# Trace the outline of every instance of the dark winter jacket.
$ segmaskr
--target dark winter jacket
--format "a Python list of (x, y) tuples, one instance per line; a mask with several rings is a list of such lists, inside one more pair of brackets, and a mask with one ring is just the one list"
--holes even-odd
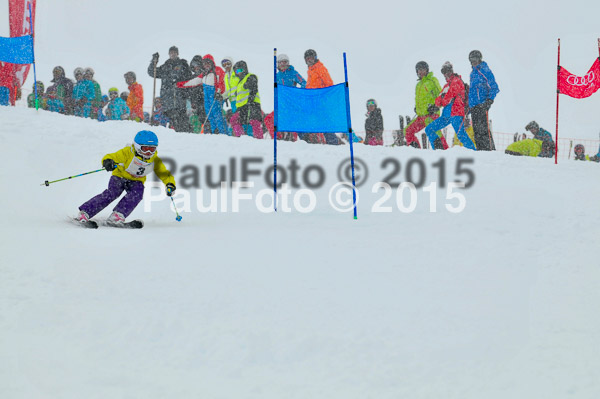
[(61, 66), (56, 68), (60, 68), (61, 72), (59, 78), (50, 81), (54, 84), (47, 88), (47, 92), (48, 96), (52, 98), (56, 98), (64, 101), (67, 100), (71, 100), (73, 91), (74, 84), (70, 79), (65, 76), (64, 70)]
[[(250, 120), (257, 120), (262, 122), (263, 120), (260, 103), (254, 102), (255, 97), (258, 93), (258, 79), (255, 75), (251, 74), (246, 81), (243, 88), (249, 91), (248, 102), (243, 106), (238, 108), (237, 112), (240, 116), (240, 124), (248, 124)], [(240, 77), (240, 85), (242, 80), (245, 76)]]
[[(174, 60), (169, 59), (161, 66), (156, 68), (156, 77), (161, 80), (161, 86), (160, 95), (165, 112), (174, 109), (185, 110), (185, 97), (183, 92), (176, 87), (177, 82), (185, 81), (191, 79), (193, 76), (186, 60), (178, 58)], [(154, 76), (154, 64), (151, 60), (148, 70), (148, 74), (152, 77)]]
[(381, 110), (382, 109), (376, 108), (371, 112), (367, 112), (367, 118), (365, 121), (365, 128), (366, 134), (365, 139), (365, 143), (369, 143), (369, 139), (374, 138), (377, 140), (382, 140), (382, 135), (384, 128), (382, 115)]
[(480, 64), (472, 68), (470, 76), (469, 107), (473, 107), (483, 103), (489, 99), (494, 100), (496, 96), (499, 92), (499, 88), (496, 82), (494, 75), (488, 66), (486, 62), (481, 62)]
[(202, 123), (206, 117), (204, 106), (204, 92), (202, 82), (203, 76), (204, 76), (202, 72), (198, 73), (198, 68), (194, 69), (194, 64), (202, 66), (202, 56), (196, 54), (193, 58), (190, 64), (192, 73), (195, 76), (190, 80), (177, 83), (177, 87), (181, 90), (185, 98), (189, 100), (194, 111), (198, 116)]
[(63, 103), (65, 114), (72, 114), (73, 103), (72, 100), (73, 87), (73, 83), (70, 79), (66, 78), (63, 70), (61, 76), (57, 79), (50, 80), (53, 84), (46, 90), (46, 95), (49, 100), (57, 100)]
[(555, 144), (550, 133), (543, 128), (539, 128), (538, 134), (534, 134), (534, 139), (542, 141), (542, 150), (538, 156), (541, 157), (546, 157), (550, 158), (554, 156)]

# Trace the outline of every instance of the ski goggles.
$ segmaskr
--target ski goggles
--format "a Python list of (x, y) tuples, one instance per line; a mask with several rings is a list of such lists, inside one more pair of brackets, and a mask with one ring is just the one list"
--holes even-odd
[(149, 152), (153, 152), (155, 151), (157, 147), (155, 146), (142, 145), (141, 147), (140, 145), (141, 151), (145, 153)]
[(236, 74), (240, 74), (240, 73), (244, 72), (244, 70), (240, 68), (236, 69), (235, 72)]
[(368, 101), (367, 104), (367, 106), (373, 105), (374, 106), (377, 104), (373, 101)]
[(222, 62), (221, 60), (221, 65), (224, 67), (232, 65), (231, 61), (227, 60), (223, 60)]

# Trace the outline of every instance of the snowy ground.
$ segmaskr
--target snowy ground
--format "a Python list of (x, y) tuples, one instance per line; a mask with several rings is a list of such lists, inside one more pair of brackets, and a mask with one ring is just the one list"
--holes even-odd
[[(598, 163), (508, 157), (499, 153), (476, 153), (457, 148), (444, 152), (357, 146), (354, 153), (370, 168), (367, 182), (361, 187), (358, 219), (330, 208), (327, 190), (337, 182), (336, 168), (348, 155), (348, 147), (313, 146), (303, 143), (279, 143), (279, 164), (286, 166), (295, 158), (302, 171), (314, 163), (326, 172), (325, 186), (316, 192), (317, 205), (312, 212), (261, 213), (251, 201), (244, 201), (239, 212), (201, 213), (193, 202), (178, 224), (167, 200), (152, 203), (151, 213), (139, 206), (131, 217), (145, 219), (146, 227), (138, 231), (110, 229), (86, 230), (66, 222), (80, 204), (106, 187), (109, 174), (102, 172), (45, 187), (39, 183), (100, 168), (101, 156), (124, 147), (143, 126), (132, 122), (97, 122), (25, 109), (0, 107), (0, 140), (3, 150), (0, 249), (0, 397), (7, 398), (591, 398), (600, 397), (600, 337), (598, 247), (600, 240)], [(384, 202), (393, 212), (372, 212), (372, 205), (385, 194), (371, 192), (371, 187), (393, 171), (391, 161), (381, 166), (386, 158), (398, 159), (402, 168), (395, 180), (403, 179), (407, 163), (425, 162), (426, 184), (439, 181), (439, 170), (431, 165), (445, 159), (445, 182), (466, 179), (455, 171), (458, 158), (473, 159), (474, 186), (460, 191), (467, 201), (462, 213), (450, 213), (444, 205), (457, 206), (458, 200), (446, 200), (446, 189), (437, 188), (437, 212), (431, 213), (429, 195), (418, 189), (416, 209), (410, 213), (400, 212), (393, 196)], [(177, 160), (178, 205), (183, 207), (182, 166), (196, 166), (200, 171), (200, 188), (207, 189), (205, 166), (229, 165), (230, 157), (262, 157), (261, 174), (272, 161), (272, 141), (175, 133), (159, 127), (160, 155)], [(253, 194), (266, 187), (262, 176), (252, 178), (258, 187), (244, 191)]]

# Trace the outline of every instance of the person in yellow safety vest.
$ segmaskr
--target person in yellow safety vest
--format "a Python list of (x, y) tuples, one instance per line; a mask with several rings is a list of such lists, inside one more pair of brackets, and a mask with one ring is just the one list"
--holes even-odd
[(224, 95), (224, 99), (225, 103), (229, 102), (231, 106), (232, 112), (235, 112), (237, 108), (236, 105), (237, 87), (240, 80), (233, 71), (233, 61), (232, 57), (226, 56), (221, 62), (222, 67), (225, 71), (225, 84), (226, 90)]
[(252, 129), (252, 133), (247, 133), (255, 138), (259, 139), (263, 139), (262, 120), (262, 115), (260, 101), (260, 97), (258, 91), (258, 79), (256, 75), (248, 73), (248, 68), (245, 61), (239, 61), (233, 66), (233, 70), (239, 81), (236, 92), (236, 110), (231, 119), (231, 125), (234, 135), (238, 137), (245, 133), (243, 125), (250, 125)]

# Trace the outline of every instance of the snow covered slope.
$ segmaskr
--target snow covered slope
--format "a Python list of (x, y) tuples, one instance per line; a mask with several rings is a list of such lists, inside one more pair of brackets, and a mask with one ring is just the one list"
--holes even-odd
[[(65, 220), (76, 213), (79, 205), (105, 188), (110, 175), (101, 172), (44, 187), (40, 183), (100, 168), (101, 157), (130, 143), (136, 132), (147, 126), (128, 122), (101, 123), (26, 109), (0, 107), (0, 142), (3, 148), (0, 207), (0, 389), (2, 398), (503, 398), (596, 398), (600, 393), (600, 337), (598, 247), (600, 240), (598, 164), (511, 157), (496, 153), (476, 153), (456, 148), (445, 152), (355, 146), (355, 155), (369, 168), (369, 179), (361, 186), (357, 220), (330, 207), (327, 192), (337, 181), (337, 166), (349, 156), (347, 147), (316, 146), (303, 143), (279, 143), (278, 163), (291, 172), (293, 159), (299, 166), (298, 179), (304, 189), (303, 172), (316, 181), (318, 165), (326, 176), (321, 189), (315, 191), (316, 207), (310, 212), (262, 213), (252, 201), (244, 200), (238, 211), (199, 212), (196, 187), (184, 192), (182, 178), (198, 168), (200, 189), (208, 190), (207, 165), (232, 173), (231, 157), (240, 169), (242, 158), (259, 157), (263, 161), (251, 163), (261, 176), (250, 176), (256, 187), (243, 192), (255, 195), (267, 187), (262, 176), (272, 161), (272, 141), (175, 133), (163, 128), (153, 129), (160, 138), (159, 154), (177, 162), (178, 206), (184, 207), (187, 194), (192, 201), (179, 224), (166, 199), (152, 202), (148, 213), (142, 203), (130, 218), (142, 218), (147, 223), (143, 230), (82, 229)], [(403, 181), (408, 167), (415, 177), (423, 164), (426, 184), (440, 181), (440, 159), (445, 161), (445, 183), (468, 178), (468, 173), (456, 174), (458, 159), (476, 177), (472, 187), (459, 191), (466, 200), (463, 212), (451, 213), (444, 205), (457, 206), (459, 199), (446, 199), (446, 189), (437, 187), (435, 212), (430, 212), (430, 194), (419, 189), (415, 211), (402, 213), (395, 202), (395, 192), (385, 201), (383, 191), (371, 193), (372, 186), (393, 172), (394, 160), (400, 162), (401, 172), (390, 180)], [(379, 199), (391, 212), (372, 212)], [(148, 190), (148, 196), (158, 196), (163, 188)], [(403, 206), (409, 204), (409, 190), (404, 191)], [(107, 217), (110, 207), (97, 217)]]

